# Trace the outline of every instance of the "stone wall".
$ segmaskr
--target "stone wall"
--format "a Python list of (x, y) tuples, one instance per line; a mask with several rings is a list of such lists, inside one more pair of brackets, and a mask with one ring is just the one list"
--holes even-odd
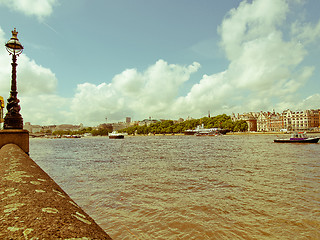
[(0, 239), (98, 239), (111, 239), (95, 222), (92, 218), (81, 209), (23, 150), (15, 144), (6, 144), (0, 150)]

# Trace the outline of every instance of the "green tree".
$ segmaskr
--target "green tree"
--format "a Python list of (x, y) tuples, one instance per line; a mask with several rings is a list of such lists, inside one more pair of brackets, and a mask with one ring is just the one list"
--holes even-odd
[(247, 121), (241, 120), (237, 121), (236, 120), (233, 130), (235, 132), (243, 132), (248, 130), (248, 126), (246, 122)]
[(99, 129), (93, 129), (91, 132), (92, 136), (107, 136), (109, 132), (108, 131), (107, 129), (101, 128)]

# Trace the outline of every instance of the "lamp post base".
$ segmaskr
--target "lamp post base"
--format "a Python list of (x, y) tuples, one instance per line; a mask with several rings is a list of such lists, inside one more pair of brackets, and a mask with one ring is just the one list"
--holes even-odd
[(23, 129), (23, 119), (19, 112), (14, 114), (7, 113), (4, 119), (4, 129)]

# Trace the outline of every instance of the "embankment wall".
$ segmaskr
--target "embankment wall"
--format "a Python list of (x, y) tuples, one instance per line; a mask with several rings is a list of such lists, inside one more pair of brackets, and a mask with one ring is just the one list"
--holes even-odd
[(95, 222), (92, 218), (81, 209), (33, 160), (21, 148), (14, 144), (6, 144), (0, 150), (0, 239), (101, 239), (112, 239)]

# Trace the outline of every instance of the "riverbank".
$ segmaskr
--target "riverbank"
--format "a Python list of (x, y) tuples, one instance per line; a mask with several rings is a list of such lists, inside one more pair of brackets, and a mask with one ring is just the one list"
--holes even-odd
[(230, 132), (225, 135), (276, 135), (283, 134), (287, 134), (289, 133), (281, 132)]
[[(82, 136), (78, 135), (74, 136), (65, 136), (61, 137), (57, 136), (49, 135), (38, 134), (40, 135), (34, 134), (30, 134), (30, 138), (37, 138), (52, 139), (75, 138), (96, 138), (101, 137), (108, 138), (108, 136)], [(229, 132), (224, 135), (274, 135), (291, 134), (291, 132)], [(193, 136), (191, 135), (186, 135), (183, 133), (168, 133), (164, 134), (144, 134), (126, 135), (125, 137), (137, 137), (156, 136)], [(307, 131), (307, 134), (320, 134), (320, 132), (311, 132)]]

